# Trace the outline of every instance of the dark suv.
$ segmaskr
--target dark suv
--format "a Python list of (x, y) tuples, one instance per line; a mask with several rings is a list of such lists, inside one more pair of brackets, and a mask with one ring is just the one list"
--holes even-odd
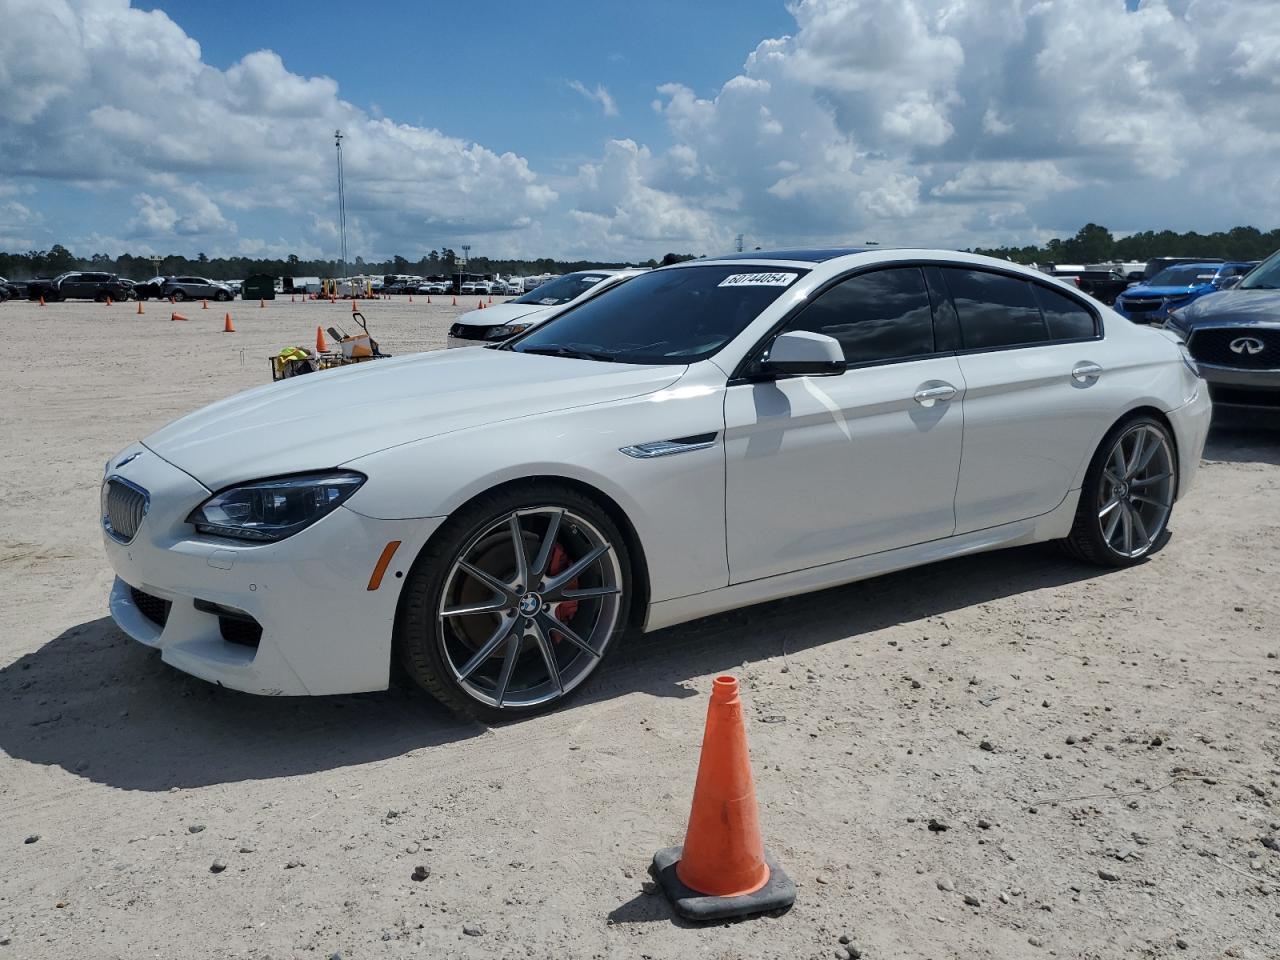
[(1188, 305), (1172, 311), (1164, 326), (1183, 339), (1208, 383), (1214, 405), (1280, 408), (1280, 251), (1254, 268), (1235, 288), (1203, 295)]
[(62, 274), (50, 280), (43, 279), (30, 281), (27, 286), (28, 300), (37, 300), (42, 296), (48, 301), (79, 299), (106, 301), (109, 297), (114, 300), (127, 300), (133, 295), (132, 285), (109, 273), (86, 272), (73, 271)]

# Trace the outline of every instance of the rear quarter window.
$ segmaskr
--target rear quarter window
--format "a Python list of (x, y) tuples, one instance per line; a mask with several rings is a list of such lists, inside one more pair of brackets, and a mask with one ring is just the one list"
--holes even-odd
[(1035, 299), (1043, 315), (1051, 339), (1056, 341), (1086, 339), (1095, 337), (1097, 333), (1097, 322), (1094, 314), (1083, 305), (1070, 297), (1034, 283), (1031, 285)]

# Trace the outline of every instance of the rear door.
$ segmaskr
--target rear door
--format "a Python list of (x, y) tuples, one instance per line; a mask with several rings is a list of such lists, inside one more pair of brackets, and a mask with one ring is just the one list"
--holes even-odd
[(784, 329), (818, 332), (836, 338), (844, 350), (847, 368), (842, 375), (731, 382), (725, 394), (726, 518), (731, 581), (737, 583), (946, 537), (955, 530), (954, 500), (961, 453), (963, 380), (946, 336), (936, 332), (924, 270), (912, 265), (856, 274), (821, 292)]
[(1091, 454), (1100, 421), (1109, 414), (1109, 399), (1096, 386), (1105, 376), (1099, 316), (1086, 300), (1023, 277), (985, 270), (945, 266), (942, 271), (958, 314), (961, 340), (958, 360), (966, 387), (964, 410), (964, 447), (955, 502), (957, 534), (1042, 515), (1056, 508), (1068, 494), (1083, 459)]

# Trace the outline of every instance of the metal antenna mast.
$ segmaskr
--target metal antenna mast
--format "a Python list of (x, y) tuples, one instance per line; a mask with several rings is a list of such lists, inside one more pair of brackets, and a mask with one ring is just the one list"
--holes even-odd
[(345, 200), (342, 154), (341, 143), (343, 136), (340, 130), (335, 130), (335, 144), (337, 156), (339, 222), (340, 242), (340, 263), (339, 276), (345, 276), (348, 255), (346, 233)]

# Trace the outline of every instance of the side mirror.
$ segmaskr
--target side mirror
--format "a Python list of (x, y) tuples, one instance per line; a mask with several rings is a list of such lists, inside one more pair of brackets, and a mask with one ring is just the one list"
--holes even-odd
[(768, 357), (761, 362), (761, 372), (773, 375), (830, 376), (843, 374), (846, 368), (843, 352), (838, 342), (830, 336), (806, 331), (787, 331), (776, 337), (770, 348)]
[(1222, 290), (1229, 290), (1239, 285), (1243, 278), (1242, 276), (1237, 275), (1235, 276), (1227, 277), (1219, 282), (1218, 287)]

